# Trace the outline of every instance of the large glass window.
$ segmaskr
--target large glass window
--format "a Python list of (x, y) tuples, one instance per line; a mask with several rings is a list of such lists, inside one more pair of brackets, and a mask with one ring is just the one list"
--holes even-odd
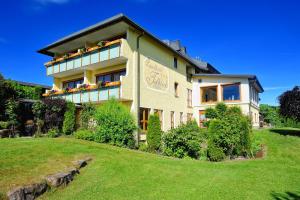
[(235, 84), (225, 85), (222, 86), (223, 92), (223, 100), (226, 101), (233, 101), (240, 100), (240, 84), (238, 83)]
[(97, 84), (99, 81), (104, 82), (111, 82), (120, 81), (120, 76), (125, 76), (126, 72), (126, 70), (122, 70), (122, 71), (113, 72), (99, 75), (96, 77)]
[(202, 93), (201, 98), (202, 96), (202, 102), (216, 102), (217, 100), (217, 86), (210, 86), (212, 87), (207, 87), (201, 88)]
[(77, 86), (77, 84), (82, 84), (83, 83), (83, 79), (76, 79), (78, 80), (67, 81), (63, 83), (63, 87), (64, 89), (69, 88), (70, 89), (78, 87)]

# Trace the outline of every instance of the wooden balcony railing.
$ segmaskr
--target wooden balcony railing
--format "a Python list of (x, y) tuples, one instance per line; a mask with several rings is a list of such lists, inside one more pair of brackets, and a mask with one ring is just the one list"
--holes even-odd
[(116, 40), (111, 42), (107, 42), (104, 46), (100, 47), (101, 46), (97, 46), (90, 48), (89, 48), (84, 52), (78, 52), (73, 54), (66, 57), (62, 57), (57, 59), (56, 60), (45, 63), (45, 65), (47, 69), (47, 75), (50, 75), (70, 70), (86, 66), (92, 64), (98, 63), (103, 61), (115, 58), (120, 57), (121, 51), (121, 39)]

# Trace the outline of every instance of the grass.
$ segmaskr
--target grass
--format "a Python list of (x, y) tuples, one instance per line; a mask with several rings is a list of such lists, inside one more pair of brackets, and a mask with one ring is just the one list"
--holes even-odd
[(22, 184), (39, 180), (45, 175), (66, 168), (76, 158), (88, 155), (95, 159), (86, 167), (82, 169), (80, 175), (67, 187), (47, 192), (41, 199), (141, 199), (270, 199), (278, 199), (287, 197), (291, 199), (299, 197), (300, 189), (300, 137), (282, 135), (273, 133), (269, 130), (260, 130), (256, 132), (267, 146), (268, 150), (267, 158), (262, 159), (239, 161), (229, 161), (218, 163), (211, 163), (206, 161), (184, 160), (175, 159), (111, 146), (67, 138), (52, 139), (48, 138), (38, 139), (0, 139), (0, 192), (4, 194), (14, 183)]

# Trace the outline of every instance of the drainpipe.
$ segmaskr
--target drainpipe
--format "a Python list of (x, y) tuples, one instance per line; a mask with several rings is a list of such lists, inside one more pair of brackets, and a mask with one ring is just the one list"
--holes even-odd
[(136, 141), (137, 147), (139, 144), (139, 137), (140, 129), (139, 131), (140, 114), (140, 39), (144, 34), (144, 32), (143, 32), (139, 35), (138, 35), (136, 43), (137, 57), (137, 85), (136, 92), (137, 100), (136, 98), (137, 115), (137, 122), (138, 128), (136, 136)]

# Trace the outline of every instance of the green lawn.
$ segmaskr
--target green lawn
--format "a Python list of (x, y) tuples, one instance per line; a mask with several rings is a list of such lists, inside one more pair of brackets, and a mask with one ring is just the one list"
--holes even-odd
[(289, 195), (293, 200), (292, 195), (300, 195), (300, 137), (281, 135), (277, 133), (272, 133), (268, 130), (255, 131), (261, 136), (268, 149), (267, 157), (263, 159), (240, 161), (230, 161), (218, 163), (212, 163), (204, 161), (184, 160), (175, 159), (106, 145), (66, 138), (50, 139), (46, 138), (38, 139), (0, 139), (0, 191), (3, 195), (13, 183), (24, 183), (37, 180), (47, 174), (67, 167), (73, 159), (89, 155), (95, 159), (86, 167), (82, 169), (80, 174), (68, 187), (48, 192), (40, 199), (68, 199), (72, 200), (95, 199), (222, 199), (275, 199), (283, 195)]

